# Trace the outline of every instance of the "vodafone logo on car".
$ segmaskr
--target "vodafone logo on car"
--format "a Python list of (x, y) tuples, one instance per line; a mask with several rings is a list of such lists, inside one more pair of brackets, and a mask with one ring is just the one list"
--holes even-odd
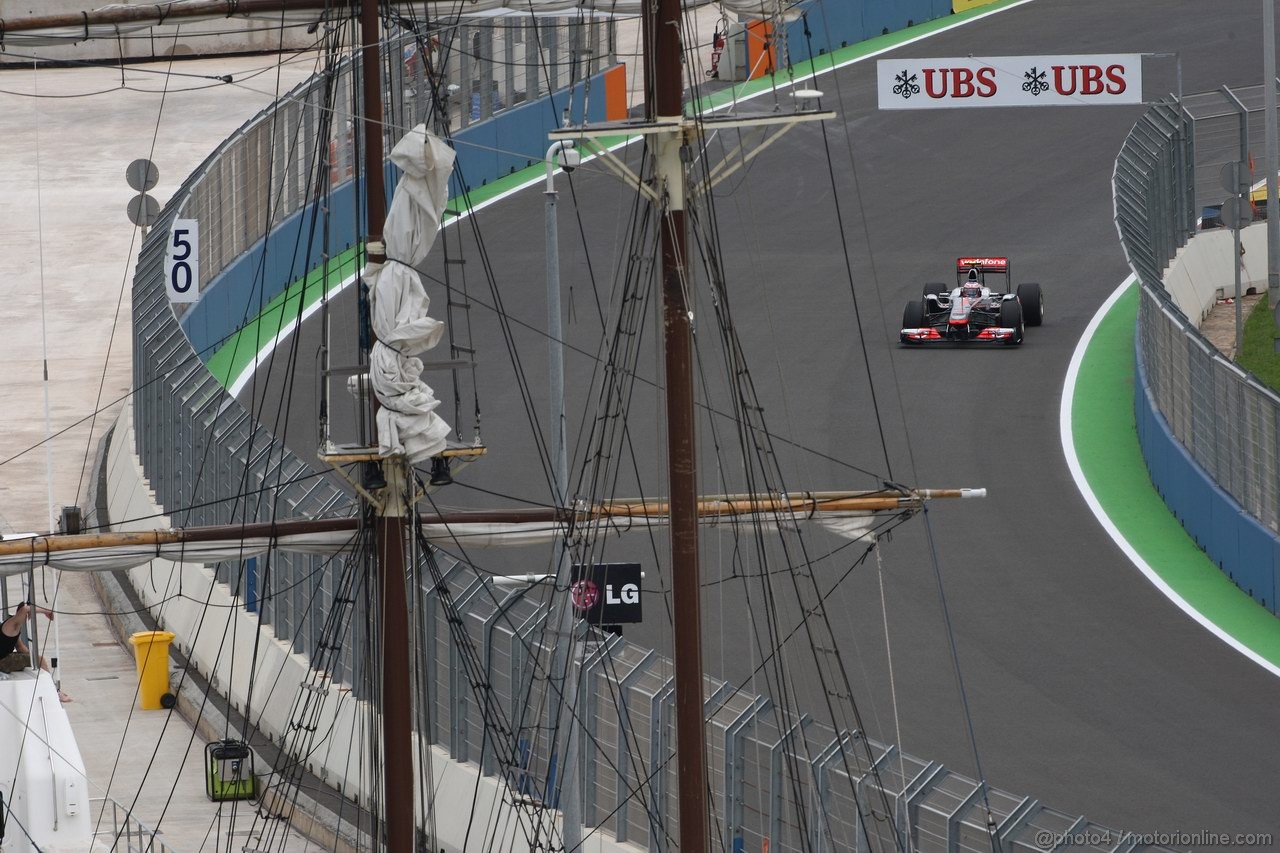
[(975, 266), (1002, 269), (1008, 267), (1008, 259), (1004, 257), (962, 257), (957, 260), (957, 269), (965, 269)]
[(1142, 55), (1037, 56), (1029, 57), (966, 57), (960, 58), (879, 60), (877, 66), (880, 109), (909, 109), (980, 106), (1056, 106), (1102, 104), (1136, 104), (1142, 101), (1141, 70)]

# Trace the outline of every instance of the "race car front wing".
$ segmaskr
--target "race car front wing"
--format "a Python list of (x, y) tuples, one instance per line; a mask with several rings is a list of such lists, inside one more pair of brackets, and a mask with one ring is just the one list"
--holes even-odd
[(933, 327), (911, 328), (903, 328), (900, 332), (900, 338), (903, 343), (969, 342), (1005, 343), (1016, 339), (1018, 329), (1013, 328), (999, 327), (984, 327), (971, 335), (962, 336), (945, 334)]

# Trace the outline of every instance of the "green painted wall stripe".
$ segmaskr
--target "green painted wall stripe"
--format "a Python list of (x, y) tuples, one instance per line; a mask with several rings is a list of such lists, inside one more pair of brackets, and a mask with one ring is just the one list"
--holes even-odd
[(1071, 413), (1072, 434), (1081, 469), (1098, 502), (1131, 547), (1176, 594), (1218, 628), (1268, 662), (1280, 667), (1280, 620), (1235, 586), (1192, 540), (1152, 486), (1138, 441), (1133, 406), (1136, 380), (1135, 331), (1139, 290), (1132, 284), (1110, 310), (1096, 330), (1080, 367)]
[(708, 95), (698, 102), (698, 110), (704, 111), (728, 104), (734, 100), (749, 96), (808, 77), (829, 72), (839, 67), (929, 36), (934, 34), (1013, 7), (1025, 4), (1032, 0), (999, 0), (991, 4), (933, 19), (908, 28), (872, 38), (796, 64), (790, 70), (786, 69)]
[[(849, 63), (1002, 10), (1027, 3), (1032, 0), (998, 0), (992, 4), (943, 17), (896, 32), (876, 37), (798, 64), (792, 68), (711, 94), (698, 102), (697, 109), (704, 112), (818, 74), (826, 73)], [(208, 367), (222, 385), (229, 388), (255, 358), (257, 353), (271, 342), (279, 332), (297, 321), (299, 314), (320, 299), (318, 270), (313, 271), (294, 282), (258, 316), (225, 342), (209, 361)], [(471, 190), (467, 197), (449, 200), (448, 210), (461, 210), (478, 208), (541, 179), (546, 167), (536, 164)], [(352, 273), (345, 267), (333, 270), (323, 292), (332, 293)], [(601, 147), (612, 148), (628, 143), (625, 137), (598, 140)], [(445, 215), (446, 224), (457, 216)]]
[(257, 352), (275, 338), (280, 332), (296, 322), (305, 310), (320, 301), (323, 294), (331, 292), (358, 270), (357, 264), (363, 260), (363, 246), (357, 246), (347, 250), (330, 260), (328, 280), (322, 290), (324, 266), (319, 267), (290, 284), (286, 290), (276, 296), (258, 316), (251, 320), (217, 350), (207, 364), (208, 369), (223, 386), (229, 388), (235, 379), (252, 363)]

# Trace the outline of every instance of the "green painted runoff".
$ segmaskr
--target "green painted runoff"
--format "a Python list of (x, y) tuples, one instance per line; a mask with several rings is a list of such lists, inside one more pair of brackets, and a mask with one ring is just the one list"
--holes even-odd
[(1179, 596), (1214, 624), (1266, 660), (1280, 666), (1280, 621), (1236, 586), (1214, 564), (1184, 530), (1152, 486), (1138, 443), (1133, 405), (1135, 374), (1134, 336), (1138, 302), (1138, 288), (1132, 285), (1110, 310), (1093, 337), (1080, 368), (1071, 415), (1075, 447), (1084, 475), (1103, 509), (1131, 546)]

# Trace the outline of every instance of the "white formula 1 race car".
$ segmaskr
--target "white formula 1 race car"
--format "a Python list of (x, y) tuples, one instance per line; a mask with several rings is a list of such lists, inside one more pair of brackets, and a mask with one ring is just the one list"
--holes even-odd
[[(941, 283), (925, 284), (922, 300), (909, 302), (904, 310), (900, 339), (905, 344), (915, 345), (940, 342), (1022, 344), (1025, 326), (1041, 326), (1044, 314), (1044, 299), (1039, 283), (1018, 284), (1016, 292), (1007, 292), (1011, 266), (1007, 257), (961, 257), (956, 262), (957, 286), (949, 290)], [(988, 279), (1003, 275), (1002, 289), (988, 287)]]

